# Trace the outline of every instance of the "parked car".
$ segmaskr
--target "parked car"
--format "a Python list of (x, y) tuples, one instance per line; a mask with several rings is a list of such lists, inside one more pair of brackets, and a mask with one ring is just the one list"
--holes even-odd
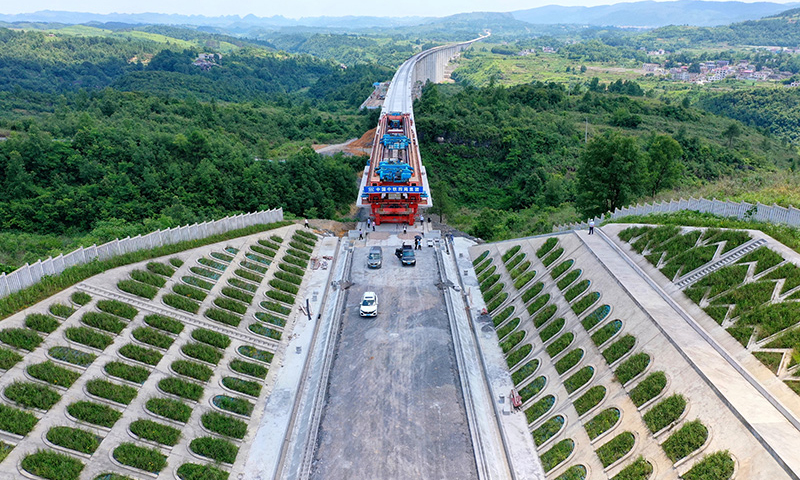
[(415, 265), (416, 261), (415, 254), (412, 246), (403, 244), (403, 246), (396, 249), (395, 252), (396, 257), (400, 260), (403, 265)]
[(360, 309), (360, 316), (364, 317), (369, 316), (377, 316), (378, 310), (378, 302), (377, 295), (373, 292), (365, 292), (362, 297)]
[(371, 247), (368, 255), (367, 264), (368, 268), (381, 268), (382, 264), (382, 251), (381, 247), (377, 246)]

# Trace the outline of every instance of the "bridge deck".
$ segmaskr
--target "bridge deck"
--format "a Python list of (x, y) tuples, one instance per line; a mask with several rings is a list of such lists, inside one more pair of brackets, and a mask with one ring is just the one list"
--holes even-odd
[[(369, 271), (366, 267), (367, 247), (363, 244), (355, 248), (351, 274), (353, 286), (349, 289), (335, 358), (329, 379), (328, 393), (311, 478), (368, 478), (372, 479), (421, 478), (478, 478), (458, 376), (451, 333), (442, 292), (434, 284), (439, 280), (433, 249), (417, 251), (418, 264), (414, 267), (402, 267), (393, 254), (393, 247), (384, 247), (383, 268)], [(366, 319), (359, 317), (358, 310), (362, 292), (373, 290), (379, 297), (380, 311), (376, 318)]]

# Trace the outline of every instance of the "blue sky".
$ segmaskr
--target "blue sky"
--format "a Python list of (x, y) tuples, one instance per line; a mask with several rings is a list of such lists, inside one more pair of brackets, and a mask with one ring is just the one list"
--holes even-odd
[[(619, 3), (612, 0), (427, 0), (405, 0), (398, 2), (367, 0), (238, 0), (230, 1), (208, 0), (29, 0), (24, 2), (5, 0), (0, 5), (0, 13), (8, 14), (33, 12), (40, 10), (56, 10), (98, 13), (142, 13), (147, 12), (193, 14), (212, 16), (238, 14), (243, 16), (251, 13), (258, 16), (282, 15), (287, 17), (360, 15), (391, 16), (419, 15), (424, 16), (443, 16), (461, 12), (484, 11), (509, 11), (536, 7), (550, 4), (571, 5), (594, 5)], [(791, 0), (770, 0), (779, 3), (786, 3)], [(399, 11), (401, 5), (404, 11)]]

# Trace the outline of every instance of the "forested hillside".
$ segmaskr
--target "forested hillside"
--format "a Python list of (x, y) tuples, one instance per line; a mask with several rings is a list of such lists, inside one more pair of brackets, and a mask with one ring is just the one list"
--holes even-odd
[(704, 95), (699, 101), (699, 105), (714, 113), (736, 119), (745, 124), (760, 128), (770, 132), (774, 135), (794, 143), (800, 140), (800, 91), (796, 88), (773, 88), (767, 89), (741, 90), (711, 95)]
[(636, 169), (632, 172), (630, 190), (617, 200), (619, 206), (679, 185), (699, 185), (727, 175), (744, 175), (797, 165), (797, 154), (776, 139), (772, 139), (725, 119), (688, 106), (642, 97), (641, 89), (632, 81), (605, 85), (596, 81), (589, 82), (589, 91), (571, 92), (561, 85), (540, 83), (510, 87), (465, 88), (430, 85), (414, 107), (423, 156), (434, 186), (434, 198), (440, 202), (437, 208), (451, 212), (450, 221), (484, 239), (495, 239), (549, 231), (553, 220), (559, 221), (575, 215), (575, 206), (583, 213), (599, 213), (589, 199), (582, 197), (588, 189), (600, 191), (610, 188), (599, 176), (584, 189), (578, 189), (578, 172), (586, 151), (584, 142), (587, 130), (590, 142), (604, 138), (605, 132), (615, 132), (606, 145), (635, 148)]

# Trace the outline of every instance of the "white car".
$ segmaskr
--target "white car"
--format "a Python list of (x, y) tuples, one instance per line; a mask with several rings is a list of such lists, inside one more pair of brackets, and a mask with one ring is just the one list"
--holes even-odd
[(362, 297), (360, 309), (360, 316), (364, 317), (371, 316), (376, 316), (378, 311), (378, 302), (377, 295), (373, 292), (365, 292)]

